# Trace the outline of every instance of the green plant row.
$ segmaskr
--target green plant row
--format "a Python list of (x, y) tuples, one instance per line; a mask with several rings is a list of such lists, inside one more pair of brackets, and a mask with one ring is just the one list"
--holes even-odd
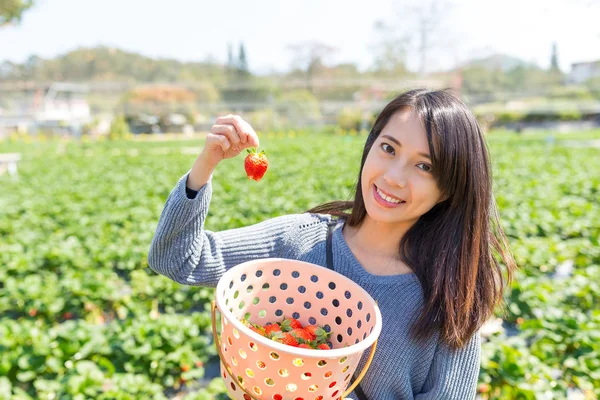
[[(147, 252), (165, 201), (178, 179), (191, 167), (202, 141), (149, 142), (134, 140), (96, 141), (1, 141), (0, 152), (22, 152), (18, 179), (0, 174), (0, 399), (146, 399), (151, 398), (224, 399), (222, 380), (215, 378), (207, 388), (198, 388), (198, 379), (204, 376), (204, 364), (216, 356), (211, 338), (208, 305), (214, 294), (211, 288), (182, 286), (152, 272), (147, 265)], [(495, 176), (495, 192), (503, 225), (520, 268), (517, 282), (507, 291), (507, 309), (499, 314), (508, 330), (485, 341), (479, 391), (484, 399), (566, 398), (568, 391), (580, 391), (590, 398), (600, 397), (599, 359), (600, 253), (600, 150), (588, 144), (600, 137), (600, 132), (555, 137), (549, 142), (544, 135), (512, 135), (494, 131), (488, 135)], [(282, 214), (300, 213), (316, 205), (334, 199), (349, 199), (355, 186), (364, 136), (301, 133), (292, 135), (263, 134), (260, 146), (268, 151), (270, 170), (259, 184), (246, 178), (242, 160), (229, 160), (220, 165), (213, 178), (213, 198), (206, 226), (210, 230), (232, 229)], [(570, 276), (556, 278), (568, 266)]]

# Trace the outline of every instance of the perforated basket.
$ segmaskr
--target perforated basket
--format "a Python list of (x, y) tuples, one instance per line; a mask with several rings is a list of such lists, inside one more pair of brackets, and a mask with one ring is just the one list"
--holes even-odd
[[(310, 263), (284, 259), (263, 259), (244, 263), (232, 268), (223, 275), (216, 288), (216, 301), (212, 301), (212, 319), (214, 340), (221, 360), (221, 373), (232, 399), (315, 400), (342, 399), (349, 394), (360, 381), (371, 363), (381, 329), (381, 315), (377, 304), (363, 288), (339, 273)], [(264, 325), (270, 322), (281, 321), (284, 316), (296, 318), (304, 325), (317, 323), (332, 333), (330, 337), (331, 350), (317, 350), (292, 347), (264, 337), (245, 326), (240, 320), (244, 318), (253, 323)], [(347, 387), (365, 350), (372, 346), (367, 363), (351, 387)], [(221, 333), (220, 338), (216, 328), (217, 307), (221, 315)]]

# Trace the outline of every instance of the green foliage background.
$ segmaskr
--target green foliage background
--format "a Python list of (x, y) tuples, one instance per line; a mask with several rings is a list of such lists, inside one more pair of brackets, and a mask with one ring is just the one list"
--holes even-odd
[[(208, 388), (198, 389), (196, 380), (204, 375), (203, 365), (215, 356), (207, 306), (212, 297), (212, 289), (181, 286), (147, 269), (147, 251), (166, 198), (178, 179), (190, 168), (203, 143), (196, 141), (149, 142), (133, 140), (91, 142), (85, 140), (25, 143), (21, 140), (0, 142), (0, 152), (22, 152), (18, 179), (0, 175), (0, 399), (165, 399), (180, 393), (188, 399), (222, 398), (223, 387), (217, 378)], [(566, 398), (567, 391), (577, 387), (591, 399), (600, 395), (600, 251), (600, 149), (591, 145), (600, 138), (600, 131), (567, 136), (542, 134), (517, 136), (499, 131), (488, 134), (495, 172), (495, 189), (502, 220), (520, 268), (517, 281), (507, 294), (507, 312), (499, 313), (512, 335), (497, 334), (484, 344), (479, 394), (486, 399)], [(314, 205), (334, 199), (348, 199), (353, 191), (364, 137), (296, 132), (292, 136), (261, 134), (261, 146), (269, 151), (270, 170), (260, 184), (246, 179), (241, 159), (226, 160), (215, 173), (213, 198), (206, 227), (214, 231), (256, 223), (281, 214), (302, 212)], [(574, 263), (573, 276), (556, 280), (552, 274), (566, 261)]]

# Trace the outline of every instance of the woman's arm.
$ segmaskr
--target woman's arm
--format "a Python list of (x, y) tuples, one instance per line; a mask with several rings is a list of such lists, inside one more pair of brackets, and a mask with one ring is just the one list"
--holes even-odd
[[(204, 147), (188, 174), (181, 178), (169, 196), (160, 218), (148, 255), (148, 265), (155, 271), (183, 284), (194, 285), (215, 286), (224, 272), (233, 266), (249, 260), (279, 256), (289, 229), (298, 216), (280, 217), (249, 227), (218, 232), (204, 231), (204, 225), (211, 198), (211, 176), (217, 165), (223, 160), (238, 156), (244, 148), (258, 147), (259, 140), (252, 127), (236, 114), (218, 118), (207, 136)], [(196, 195), (189, 199), (185, 189), (197, 191)]]
[(218, 232), (204, 230), (204, 225), (210, 202), (212, 186), (210, 181), (200, 188), (195, 198), (189, 199), (186, 194), (186, 183), (189, 174), (185, 174), (179, 181), (169, 196), (160, 218), (148, 255), (148, 264), (154, 271), (182, 284), (192, 285), (215, 286), (225, 271), (236, 265), (249, 260), (279, 256), (284, 247), (291, 228), (298, 224), (299, 215), (291, 215), (274, 218), (251, 226)]
[(446, 346), (440, 344), (436, 352), (432, 366), (421, 393), (415, 395), (414, 400), (432, 400), (436, 399), (455, 400), (464, 400), (475, 399), (480, 367), (481, 341), (479, 332), (477, 332), (465, 347), (457, 351), (453, 351)]

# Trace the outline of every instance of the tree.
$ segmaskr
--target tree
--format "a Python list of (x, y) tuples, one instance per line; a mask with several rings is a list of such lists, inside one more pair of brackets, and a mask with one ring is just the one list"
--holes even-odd
[(192, 109), (197, 97), (195, 93), (183, 87), (172, 85), (148, 85), (135, 88), (124, 95), (122, 101), (122, 105), (125, 110), (127, 115), (134, 115), (140, 113), (147, 113), (155, 115), (164, 115), (173, 112), (177, 112), (184, 110)]
[(412, 13), (416, 16), (418, 27), (418, 43), (419, 65), (419, 73), (421, 77), (425, 75), (431, 52), (435, 48), (441, 46), (441, 38), (440, 40), (441, 28), (440, 21), (442, 21), (448, 7), (447, 3), (437, 0), (431, 0), (422, 3), (420, 7), (416, 6), (411, 8)]
[(320, 42), (306, 42), (287, 46), (287, 47), (293, 54), (292, 69), (298, 69), (305, 72), (306, 79), (309, 92), (313, 92), (312, 85), (312, 80), (314, 76), (318, 74), (323, 67), (325, 58), (336, 52), (336, 48)]
[(301, 126), (303, 121), (309, 120), (318, 121), (321, 119), (321, 115), (319, 101), (313, 94), (306, 90), (301, 89), (299, 90), (293, 90), (282, 94), (278, 99), (278, 113), (287, 117), (287, 121), (290, 126)]
[(0, 3), (0, 27), (10, 24), (14, 22), (18, 22), (21, 20), (23, 12), (30, 8), (34, 5), (34, 0), (2, 0)]
[(447, 49), (454, 44), (449, 32), (443, 24), (447, 19), (447, 15), (451, 9), (451, 4), (444, 0), (424, 0), (415, 5), (417, 2), (406, 0), (393, 2), (396, 9), (391, 21), (385, 23), (380, 21), (375, 24), (375, 28), (380, 34), (379, 46), (376, 45), (377, 57), (375, 66), (389, 70), (391, 65), (402, 68), (405, 63), (405, 59), (410, 50), (414, 50), (418, 57), (418, 72), (421, 77), (425, 76), (432, 62), (432, 51), (436, 49)]
[(466, 93), (472, 95), (486, 95), (493, 96), (497, 92), (501, 91), (507, 87), (509, 79), (507, 75), (501, 69), (493, 69), (482, 66), (475, 65), (462, 68), (462, 90)]
[(240, 43), (238, 58), (238, 69), (240, 77), (247, 77), (249, 74), (249, 70), (248, 65), (245, 48), (243, 42)]
[(555, 41), (552, 46), (552, 52), (550, 66), (551, 71), (560, 71), (560, 69), (558, 63), (557, 47), (557, 43)]
[(81, 81), (116, 81), (132, 83), (137, 82), (175, 82), (198, 83), (209, 81), (216, 85), (224, 84), (227, 80), (226, 70), (223, 65), (209, 60), (200, 62), (185, 62), (169, 59), (151, 59), (136, 53), (132, 53), (114, 48), (102, 47), (94, 48), (80, 48), (51, 59), (42, 59), (38, 57), (33, 57), (23, 64), (0, 64), (0, 77), (9, 81), (20, 80), (36, 80), (45, 81), (58, 80)]
[(374, 28), (380, 37), (377, 44), (373, 45), (374, 61), (373, 65), (376, 73), (397, 75), (406, 73), (406, 58), (408, 49), (409, 39), (407, 36), (399, 36), (392, 27), (388, 25), (383, 21), (375, 21)]
[(228, 53), (227, 60), (227, 67), (231, 70), (232, 70), (236, 67), (235, 66), (233, 55), (233, 51), (231, 43), (228, 43), (227, 48)]
[(110, 128), (109, 135), (109, 139), (113, 140), (117, 140), (122, 139), (129, 135), (130, 133), (129, 127), (124, 116), (122, 115), (117, 115), (111, 123)]

